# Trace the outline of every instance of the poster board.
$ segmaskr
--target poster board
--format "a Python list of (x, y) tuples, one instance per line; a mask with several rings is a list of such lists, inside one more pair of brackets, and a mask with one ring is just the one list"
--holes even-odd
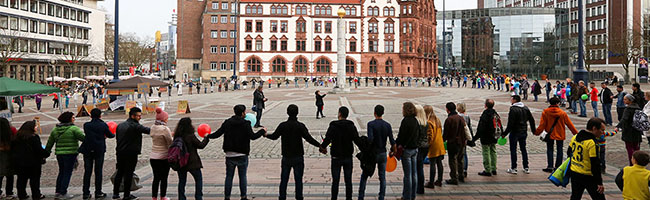
[(147, 111), (145, 112), (151, 113), (155, 113), (155, 109), (158, 107), (159, 103), (157, 102), (154, 102), (150, 103), (146, 105), (145, 104), (145, 109), (142, 109)]
[(110, 107), (108, 102), (100, 101), (99, 103), (95, 104), (95, 107), (101, 110), (106, 110)]
[(639, 82), (642, 83), (647, 83), (648, 81), (648, 58), (639, 58), (638, 70)]
[(146, 82), (142, 83), (139, 83), (137, 86), (137, 90), (139, 94), (145, 94), (149, 93), (151, 89), (150, 87), (150, 83)]
[(125, 106), (124, 105), (126, 115), (128, 115), (128, 114), (130, 111), (130, 109), (136, 107), (137, 105), (136, 101), (126, 101)]
[(109, 105), (109, 106), (111, 110), (115, 110), (121, 107), (125, 106), (126, 102), (128, 98), (127, 96), (118, 96), (115, 101), (111, 102)]
[(190, 108), (190, 107), (187, 100), (180, 100), (178, 103), (177, 114), (182, 114), (191, 113)]

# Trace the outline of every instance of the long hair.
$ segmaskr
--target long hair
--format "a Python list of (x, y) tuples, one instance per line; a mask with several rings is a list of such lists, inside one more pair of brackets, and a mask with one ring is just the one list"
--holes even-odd
[(431, 105), (427, 105), (423, 107), (427, 116), (428, 121), (430, 121), (434, 123), (436, 127), (441, 127), (441, 122), (435, 113), (432, 106)]
[(404, 105), (403, 106), (402, 111), (403, 117), (414, 117), (418, 114), (417, 113), (415, 106), (412, 102), (406, 102), (402, 104)]
[(415, 105), (416, 111), (416, 118), (420, 126), (426, 126), (428, 121), (426, 115), (425, 111), (423, 107), (423, 106), (419, 105)]
[(174, 138), (183, 137), (186, 135), (190, 135), (195, 133), (195, 129), (193, 125), (192, 124), (192, 120), (188, 117), (183, 117), (185, 118), (181, 118), (177, 125), (175, 130), (174, 133)]
[(11, 127), (9, 121), (5, 118), (0, 118), (0, 148), (4, 147), (9, 146), (12, 139), (12, 134)]
[(35, 134), (36, 122), (32, 120), (33, 121), (27, 121), (22, 124), (20, 128), (17, 132), (16, 136), (16, 140), (26, 140), (33, 136)]

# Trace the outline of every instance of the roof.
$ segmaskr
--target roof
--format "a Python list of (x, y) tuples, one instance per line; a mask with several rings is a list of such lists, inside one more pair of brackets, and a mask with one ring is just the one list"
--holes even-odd
[(0, 77), (0, 96), (17, 96), (26, 95), (43, 94), (56, 92), (60, 92), (59, 88), (48, 86), (31, 82), (24, 81), (10, 78), (6, 77)]
[(294, 1), (286, 0), (240, 0), (240, 2), (245, 3), (283, 3), (304, 4), (315, 3), (330, 4), (361, 4), (361, 0), (302, 0), (298, 2)]
[(150, 87), (163, 87), (169, 85), (169, 84), (162, 81), (155, 80), (142, 77), (137, 76), (139, 77), (135, 77), (115, 83), (109, 84), (111, 85), (106, 86), (107, 89), (137, 89), (139, 83), (143, 83), (146, 82), (150, 83)]

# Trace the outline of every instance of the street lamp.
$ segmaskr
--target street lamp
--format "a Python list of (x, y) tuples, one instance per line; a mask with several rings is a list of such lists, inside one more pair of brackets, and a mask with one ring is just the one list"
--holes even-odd
[[(52, 59), (51, 58), (50, 63), (52, 67), (52, 71), (55, 71), (55, 66), (54, 66), (56, 62), (56, 60)], [(54, 83), (54, 77), (52, 74), (52, 83)]]
[(536, 62), (535, 68), (538, 72), (538, 77), (539, 75), (539, 70), (538, 65), (541, 60), (541, 57), (539, 56), (535, 56), (534, 58), (535, 64)]
[(635, 66), (635, 79), (634, 77), (635, 82), (638, 82), (637, 67), (638, 69), (638, 58), (640, 54), (640, 52), (637, 48), (633, 48), (632, 51), (632, 56), (634, 60)]

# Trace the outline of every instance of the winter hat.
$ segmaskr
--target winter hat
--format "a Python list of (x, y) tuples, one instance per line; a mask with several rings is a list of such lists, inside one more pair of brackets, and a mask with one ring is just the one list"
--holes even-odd
[(163, 111), (162, 108), (156, 108), (156, 120), (160, 121), (164, 121), (168, 119), (169, 116), (167, 112)]

